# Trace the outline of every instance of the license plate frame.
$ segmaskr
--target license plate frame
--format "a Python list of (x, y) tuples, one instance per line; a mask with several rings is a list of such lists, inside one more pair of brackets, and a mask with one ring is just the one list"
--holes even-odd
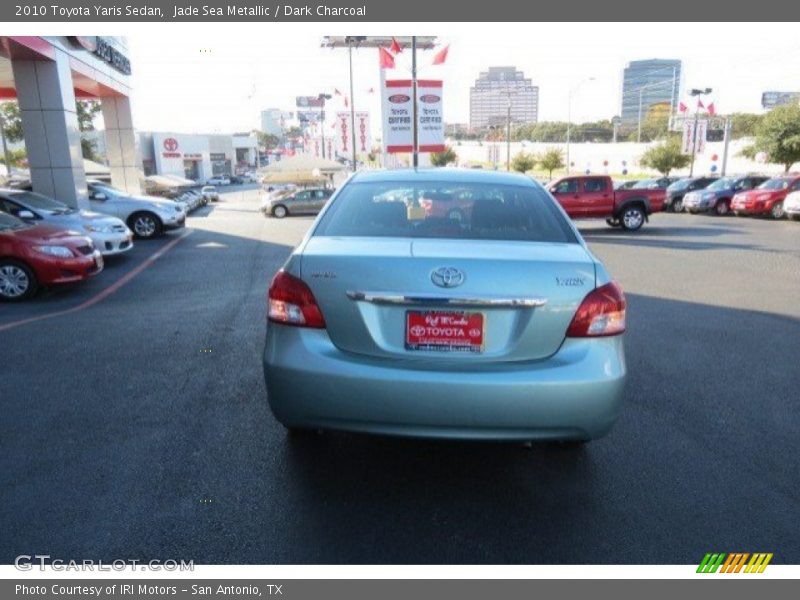
[(463, 310), (415, 309), (406, 311), (404, 336), (406, 349), (412, 351), (431, 351), (435, 352), (479, 354), (484, 351), (486, 335), (486, 318), (484, 312)]

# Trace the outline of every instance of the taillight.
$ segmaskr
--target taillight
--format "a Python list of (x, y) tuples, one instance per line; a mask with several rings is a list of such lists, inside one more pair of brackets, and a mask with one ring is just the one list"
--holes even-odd
[(625, 331), (626, 313), (626, 301), (622, 290), (618, 284), (612, 282), (595, 289), (586, 296), (579, 307), (567, 331), (567, 337), (589, 337), (618, 335)]
[(302, 327), (325, 328), (325, 321), (313, 295), (308, 286), (300, 279), (280, 270), (272, 280), (268, 294), (268, 319), (273, 322)]

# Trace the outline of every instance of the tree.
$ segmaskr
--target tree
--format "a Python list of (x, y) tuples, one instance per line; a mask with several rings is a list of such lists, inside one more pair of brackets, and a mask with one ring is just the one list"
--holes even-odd
[(430, 157), (430, 161), (433, 166), (441, 167), (451, 163), (455, 163), (457, 160), (457, 156), (454, 150), (448, 146), (443, 152), (431, 153)]
[[(652, 104), (649, 108), (646, 114), (642, 120), (641, 133), (641, 141), (651, 141), (663, 138), (668, 134), (669, 123), (671, 112), (671, 104), (666, 102)], [(638, 138), (638, 127), (631, 135), (634, 141)]]
[(728, 116), (732, 121), (732, 129), (731, 133), (733, 139), (737, 139), (745, 137), (754, 137), (756, 129), (763, 119), (763, 115), (748, 113), (733, 113)]
[[(76, 103), (76, 110), (79, 129), (82, 134), (85, 133), (95, 131), (94, 120), (96, 116), (101, 110), (101, 106), (100, 102), (93, 100), (84, 101), (79, 99)], [(84, 158), (92, 160), (98, 160), (96, 141), (87, 136), (81, 134), (81, 140), (82, 154)]]
[(562, 149), (557, 148), (552, 148), (542, 153), (538, 158), (537, 162), (541, 168), (547, 170), (551, 179), (553, 171), (559, 169), (564, 168), (565, 166)]
[(278, 147), (280, 144), (280, 138), (276, 135), (257, 130), (255, 131), (258, 145), (263, 147), (268, 150)]
[(23, 132), (21, 115), (17, 102), (5, 102), (0, 105), (0, 119), (5, 136), (7, 141), (12, 143), (22, 141), (24, 136)]
[(777, 106), (764, 116), (760, 123), (755, 126), (755, 140), (753, 144), (743, 149), (741, 154), (752, 159), (760, 152), (766, 153), (768, 163), (783, 165), (786, 173), (790, 170), (793, 164), (800, 161), (800, 105), (796, 104)]
[(669, 174), (671, 170), (688, 166), (691, 160), (691, 156), (682, 154), (680, 137), (672, 136), (665, 141), (651, 147), (643, 154), (640, 160), (641, 165), (658, 171), (665, 176)]
[(522, 173), (524, 173), (532, 169), (536, 163), (536, 159), (532, 154), (522, 151), (514, 156), (511, 162), (511, 168), (515, 171)]

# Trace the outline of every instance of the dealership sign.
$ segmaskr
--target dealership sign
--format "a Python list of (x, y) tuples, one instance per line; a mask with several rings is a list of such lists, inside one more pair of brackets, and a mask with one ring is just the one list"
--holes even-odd
[(128, 58), (109, 43), (105, 38), (98, 36), (69, 36), (70, 41), (75, 45), (88, 51), (111, 66), (118, 71), (126, 75), (131, 75), (131, 66)]
[[(385, 153), (413, 152), (413, 128), (412, 124), (413, 106), (413, 84), (411, 80), (386, 80), (382, 93), (383, 141)], [(442, 80), (418, 80), (417, 84), (418, 148), (419, 152), (439, 152), (445, 150), (444, 137), (444, 125), (442, 107)]]
[(173, 137), (168, 137), (164, 139), (162, 144), (164, 149), (163, 156), (169, 158), (179, 158), (183, 155), (178, 151), (179, 147), (178, 141)]

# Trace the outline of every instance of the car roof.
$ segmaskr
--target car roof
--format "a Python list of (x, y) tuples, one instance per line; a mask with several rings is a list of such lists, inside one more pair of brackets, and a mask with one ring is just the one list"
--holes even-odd
[(523, 174), (484, 170), (451, 168), (410, 168), (406, 169), (374, 170), (358, 172), (351, 178), (351, 182), (364, 183), (396, 182), (402, 183), (437, 182), (460, 183), (480, 183), (537, 186), (533, 179)]

